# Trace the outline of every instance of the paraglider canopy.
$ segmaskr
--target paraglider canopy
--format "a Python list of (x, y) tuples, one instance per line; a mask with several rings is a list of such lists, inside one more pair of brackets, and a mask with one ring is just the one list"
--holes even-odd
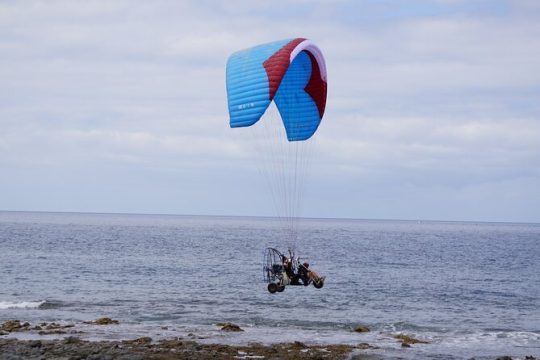
[(302, 38), (295, 38), (265, 44), (239, 51), (231, 55), (228, 61), (226, 70), (228, 107), (231, 127), (244, 127), (253, 125), (260, 119), (272, 101), (274, 101), (280, 113), (287, 136), (288, 141), (299, 141), (309, 139), (316, 131), (324, 114), (327, 92), (326, 67), (324, 58), (319, 48), (309, 40)]
[(226, 83), (230, 126), (234, 128), (247, 127), (248, 131), (243, 132), (243, 140), (247, 144), (246, 151), (254, 155), (256, 165), (263, 174), (263, 179), (267, 182), (276, 211), (277, 218), (283, 225), (283, 231), (275, 236), (290, 248), (295, 249), (298, 236), (300, 213), (310, 160), (315, 141), (304, 141), (311, 138), (318, 129), (325, 111), (327, 95), (327, 77), (325, 60), (320, 49), (312, 41), (302, 38), (293, 38), (260, 45), (233, 53), (227, 61), (226, 74)]

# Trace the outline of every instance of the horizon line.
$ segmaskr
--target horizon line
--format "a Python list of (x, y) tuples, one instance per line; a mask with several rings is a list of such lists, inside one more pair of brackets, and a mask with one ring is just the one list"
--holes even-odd
[[(0, 209), (0, 213), (41, 213), (64, 214), (77, 214), (100, 215), (121, 215), (144, 216), (154, 216), (205, 217), (253, 218), (289, 219), (289, 217), (278, 216), (274, 215), (238, 215), (210, 214), (185, 214), (163, 213), (146, 213), (124, 212), (109, 212), (87, 211), (60, 211), (38, 210), (8, 210)], [(385, 218), (365, 218), (343, 217), (324, 217), (298, 216), (297, 219), (314, 220), (335, 220), (358, 221), (390, 221), (413, 222), (435, 222), (458, 223), (481, 223), (504, 224), (517, 224), (540, 225), (540, 222), (514, 221), (497, 221), (475, 220), (452, 220), (430, 219), (407, 219)]]

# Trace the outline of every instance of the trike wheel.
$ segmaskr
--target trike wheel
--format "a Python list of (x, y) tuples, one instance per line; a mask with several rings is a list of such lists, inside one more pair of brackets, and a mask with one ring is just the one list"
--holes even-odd
[(270, 293), (276, 293), (274, 292), (278, 291), (278, 285), (274, 283), (269, 283), (267, 288)]

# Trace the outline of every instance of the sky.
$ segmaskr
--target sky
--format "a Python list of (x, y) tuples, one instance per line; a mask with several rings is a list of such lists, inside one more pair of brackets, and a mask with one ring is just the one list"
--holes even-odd
[(238, 131), (229, 128), (225, 84), (225, 67), (228, 56), (237, 50), (280, 39), (303, 37), (313, 40), (325, 54), (328, 73), (328, 96), (325, 116), (317, 132), (316, 149), (302, 206), (302, 216), (336, 218), (540, 222), (540, 1), (463, 0), (257, 1), (242, 0), (206, 1), (18, 1), (0, 0), (0, 210), (229, 215), (276, 215), (259, 172), (254, 170), (257, 157)]

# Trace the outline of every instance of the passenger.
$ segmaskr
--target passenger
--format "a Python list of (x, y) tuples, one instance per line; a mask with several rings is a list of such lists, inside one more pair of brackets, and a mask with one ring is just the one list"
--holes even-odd
[(309, 270), (309, 263), (305, 262), (300, 266), (299, 267), (298, 276), (302, 281), (305, 286), (309, 285), (310, 281), (310, 274), (311, 270)]

